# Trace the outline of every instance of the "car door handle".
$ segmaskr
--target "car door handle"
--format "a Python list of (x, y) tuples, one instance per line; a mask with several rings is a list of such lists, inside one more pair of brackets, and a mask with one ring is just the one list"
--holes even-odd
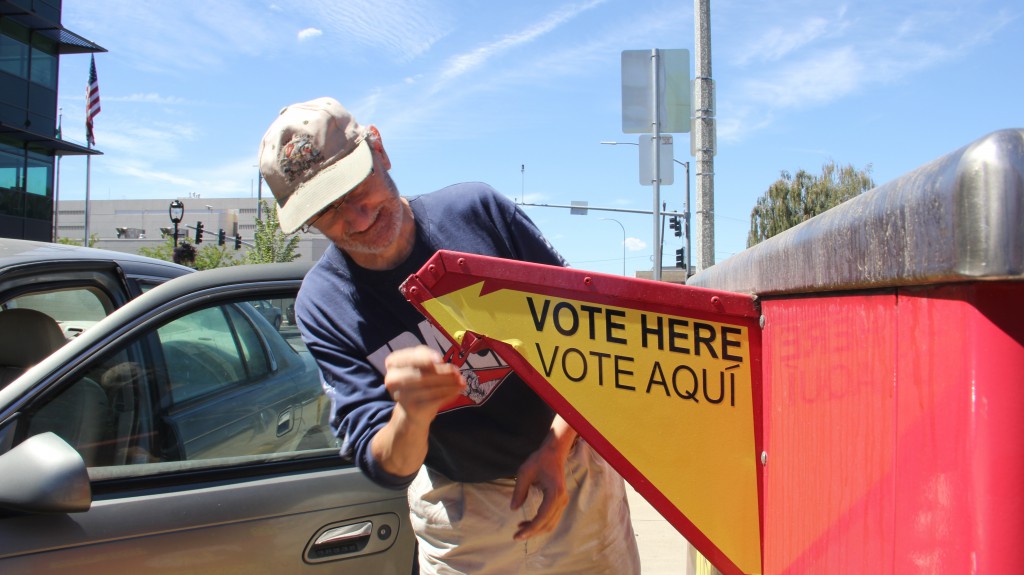
[(369, 541), (373, 527), (372, 522), (368, 521), (329, 529), (317, 537), (310, 550), (311, 554), (319, 558), (359, 552), (363, 550)]
[(293, 424), (292, 411), (291, 407), (280, 414), (277, 421), (277, 428), (276, 433), (279, 438), (291, 431)]
[[(397, 540), (402, 521), (396, 513), (383, 513), (371, 516), (353, 517), (320, 528), (314, 536), (309, 539), (303, 555), (306, 563), (315, 564), (339, 560), (353, 560), (358, 557), (382, 552), (392, 547)], [(404, 499), (401, 504), (405, 506)]]

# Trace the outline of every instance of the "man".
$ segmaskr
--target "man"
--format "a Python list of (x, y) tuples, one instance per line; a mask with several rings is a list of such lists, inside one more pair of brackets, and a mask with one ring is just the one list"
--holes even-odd
[(390, 162), (375, 126), (361, 127), (337, 100), (322, 98), (284, 108), (265, 135), (260, 149), (260, 169), (276, 199), (280, 224), (286, 233), (314, 227), (333, 242), (306, 278), (294, 306), (303, 339), (319, 364), (333, 408), (332, 425), (343, 441), (342, 454), (353, 459), (375, 483), (408, 491), (412, 523), (417, 536), (421, 573), (639, 573), (639, 563), (622, 481), (493, 351), (472, 357), (461, 370), (442, 360), (449, 342), (402, 297), (397, 287), (440, 248), (562, 266), (564, 262), (526, 215), (509, 200), (483, 184), (460, 184), (414, 198), (402, 198), (389, 174)]

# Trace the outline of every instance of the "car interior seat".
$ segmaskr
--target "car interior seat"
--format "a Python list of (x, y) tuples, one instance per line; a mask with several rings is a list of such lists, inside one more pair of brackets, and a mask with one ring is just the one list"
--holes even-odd
[[(30, 419), (28, 436), (51, 430), (78, 450), (87, 464), (91, 464), (106, 429), (109, 411), (106, 395), (98, 383), (85, 378), (46, 402)], [(0, 311), (0, 386), (5, 386), (67, 342), (63, 332), (55, 320), (44, 313), (32, 309), (14, 308)]]
[(61, 329), (55, 320), (46, 314), (33, 309), (21, 308), (14, 308), (0, 311), (0, 388), (5, 386), (67, 342)]

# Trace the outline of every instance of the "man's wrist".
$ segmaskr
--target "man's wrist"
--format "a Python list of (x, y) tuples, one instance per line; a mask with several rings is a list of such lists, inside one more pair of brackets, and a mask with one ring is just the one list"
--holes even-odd
[(560, 418), (556, 416), (556, 420), (552, 424), (552, 426), (541, 448), (552, 450), (564, 459), (568, 457), (568, 455), (579, 436), (576, 431)]
[(398, 476), (406, 476), (419, 468), (426, 456), (431, 418), (421, 421), (411, 417), (400, 405), (396, 405), (389, 420), (371, 440), (371, 450), (381, 468), (391, 474)]

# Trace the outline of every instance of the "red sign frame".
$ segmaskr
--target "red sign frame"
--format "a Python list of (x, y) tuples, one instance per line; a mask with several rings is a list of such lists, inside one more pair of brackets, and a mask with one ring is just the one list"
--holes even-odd
[[(430, 321), (453, 342), (453, 348), (468, 353), (468, 348), (484, 345), (496, 353), (561, 416), (699, 551), (724, 573), (741, 573), (745, 572), (702, 531), (702, 527), (689, 519), (653, 484), (530, 363), (509, 343), (489, 337), (487, 333), (449, 331), (443, 320), (433, 317), (426, 304), (430, 301), (481, 283), (481, 296), (502, 290), (511, 290), (654, 313), (741, 325), (748, 333), (754, 445), (751, 461), (760, 461), (763, 450), (762, 374), (760, 313), (753, 297), (733, 293), (490, 257), (441, 250), (401, 285), (401, 293)], [(760, 539), (758, 572), (763, 568), (764, 517), (763, 502), (763, 467), (756, 462), (757, 507)]]

